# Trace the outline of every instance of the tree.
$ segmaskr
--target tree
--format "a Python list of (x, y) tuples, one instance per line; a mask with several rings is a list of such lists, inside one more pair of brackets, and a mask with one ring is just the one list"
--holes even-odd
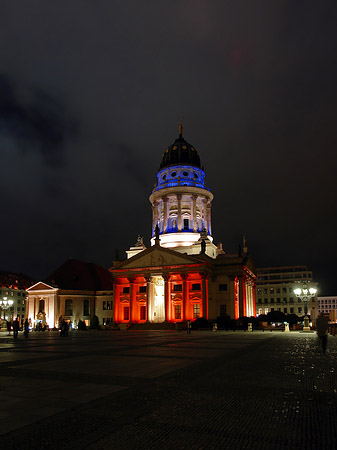
[(99, 318), (95, 315), (91, 317), (90, 322), (90, 328), (95, 329), (100, 329), (99, 320)]
[(283, 312), (279, 311), (272, 311), (267, 314), (267, 318), (268, 322), (278, 322), (282, 323), (286, 321), (286, 316)]

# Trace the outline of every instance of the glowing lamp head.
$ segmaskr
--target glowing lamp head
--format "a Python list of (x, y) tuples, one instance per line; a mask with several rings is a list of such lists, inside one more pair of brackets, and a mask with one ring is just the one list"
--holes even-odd
[(8, 305), (11, 306), (13, 305), (14, 301), (12, 300), (8, 300)]
[(316, 294), (317, 290), (318, 289), (312, 288), (310, 288), (309, 291), (312, 296), (314, 296)]
[(303, 290), (303, 294), (306, 295), (308, 294), (308, 289), (304, 288)]
[(301, 295), (302, 290), (299, 288), (298, 288), (294, 290), (295, 295), (297, 296)]

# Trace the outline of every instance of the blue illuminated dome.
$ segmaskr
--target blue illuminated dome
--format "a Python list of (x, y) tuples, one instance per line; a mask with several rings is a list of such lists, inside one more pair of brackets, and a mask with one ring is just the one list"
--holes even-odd
[(165, 188), (179, 186), (191, 186), (209, 190), (205, 185), (205, 173), (201, 164), (199, 156), (195, 148), (184, 139), (182, 135), (182, 126), (180, 123), (180, 129), (179, 136), (172, 145), (167, 148), (164, 153), (157, 176), (157, 183), (154, 190), (159, 190)]

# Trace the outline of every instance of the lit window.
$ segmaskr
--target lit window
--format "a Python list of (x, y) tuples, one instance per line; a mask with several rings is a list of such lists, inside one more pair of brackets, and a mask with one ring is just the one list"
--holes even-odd
[(146, 320), (146, 306), (142, 305), (140, 307), (140, 320)]
[(181, 305), (175, 305), (175, 319), (181, 319)]
[(199, 317), (200, 317), (200, 304), (194, 304), (193, 307), (193, 316), (195, 319)]
[(123, 310), (124, 314), (123, 316), (125, 321), (129, 320), (129, 307), (127, 306), (128, 307), (124, 307)]

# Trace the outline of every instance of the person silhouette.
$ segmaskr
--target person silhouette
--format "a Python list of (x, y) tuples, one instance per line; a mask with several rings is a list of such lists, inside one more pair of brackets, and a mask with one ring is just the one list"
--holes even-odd
[(25, 338), (28, 338), (29, 332), (29, 322), (27, 318), (26, 319), (24, 323), (24, 334)]
[(19, 322), (17, 318), (17, 316), (13, 322), (13, 333), (15, 340), (18, 336), (19, 328)]
[(327, 332), (329, 324), (329, 323), (328, 319), (324, 316), (324, 313), (320, 313), (320, 314), (316, 321), (316, 331), (319, 338), (321, 342), (322, 348), (323, 353), (326, 353), (327, 343), (327, 337), (328, 339)]

